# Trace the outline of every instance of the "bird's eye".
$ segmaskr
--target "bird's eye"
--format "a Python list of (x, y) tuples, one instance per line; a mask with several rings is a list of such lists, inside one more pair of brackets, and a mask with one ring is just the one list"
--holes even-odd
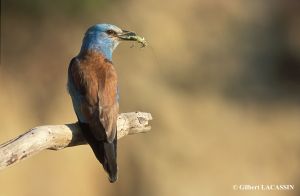
[(112, 30), (108, 30), (105, 32), (109, 35), (116, 35), (116, 32)]

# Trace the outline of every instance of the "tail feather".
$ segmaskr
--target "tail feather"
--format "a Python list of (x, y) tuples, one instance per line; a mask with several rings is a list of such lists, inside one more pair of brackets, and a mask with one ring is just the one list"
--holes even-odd
[(118, 178), (117, 156), (117, 141), (116, 137), (115, 140), (111, 143), (110, 143), (106, 141), (100, 141), (95, 138), (92, 133), (88, 124), (79, 122), (82, 132), (85, 138), (91, 147), (95, 155), (98, 160), (103, 166), (103, 167), (108, 174), (109, 176), (109, 180), (111, 183), (115, 182)]
[(103, 143), (104, 145), (105, 158), (107, 162), (107, 170), (109, 174), (109, 178), (110, 182), (114, 182), (116, 181), (118, 177), (117, 158), (117, 152), (116, 154), (117, 148), (117, 142), (116, 138), (113, 143), (105, 142)]

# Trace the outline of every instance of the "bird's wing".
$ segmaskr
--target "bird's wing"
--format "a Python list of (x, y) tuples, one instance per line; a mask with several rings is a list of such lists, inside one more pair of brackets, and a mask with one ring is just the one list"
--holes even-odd
[(73, 58), (70, 63), (68, 73), (68, 84), (69, 92), (72, 98), (73, 104), (76, 114), (79, 119), (78, 120), (84, 123), (89, 123), (94, 117), (95, 113), (98, 108), (97, 106), (98, 100), (97, 94), (98, 90), (98, 84), (89, 72), (85, 69), (85, 65), (76, 58)]
[(118, 99), (117, 84), (117, 75), (115, 70), (113, 66), (110, 62), (106, 61), (106, 65), (101, 75), (101, 78), (97, 81), (99, 81), (99, 89), (98, 94), (99, 102), (100, 120), (102, 124), (105, 129), (108, 141), (111, 142), (115, 139), (117, 130), (117, 120), (119, 109)]
[[(69, 91), (72, 91), (72, 86), (73, 86), (75, 93), (73, 91), (72, 96), (74, 108), (79, 119), (81, 121), (89, 124), (91, 132), (97, 140), (103, 140), (105, 136), (109, 143), (113, 141), (116, 135), (116, 125), (118, 113), (117, 90), (117, 76), (115, 71), (112, 65), (110, 64), (98, 66), (91, 66), (79, 61), (75, 59), (71, 61), (69, 68), (69, 85)], [(102, 62), (105, 63), (110, 63), (108, 62)], [(103, 130), (104, 127), (105, 133)]]

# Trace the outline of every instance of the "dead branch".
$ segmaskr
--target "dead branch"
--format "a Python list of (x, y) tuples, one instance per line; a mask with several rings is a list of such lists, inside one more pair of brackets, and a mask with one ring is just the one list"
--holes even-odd
[[(47, 125), (36, 127), (31, 129), (25, 133), (9, 141), (0, 145), (0, 170), (5, 168), (46, 149), (57, 150), (63, 149), (63, 148), (86, 144), (86, 141), (81, 133), (80, 128), (76, 122), (72, 124), (58, 125)], [(152, 118), (150, 113), (134, 112), (129, 113), (123, 113), (119, 115), (117, 123), (118, 139), (130, 134), (142, 133), (150, 131), (151, 127), (148, 125), (148, 121), (153, 119)]]

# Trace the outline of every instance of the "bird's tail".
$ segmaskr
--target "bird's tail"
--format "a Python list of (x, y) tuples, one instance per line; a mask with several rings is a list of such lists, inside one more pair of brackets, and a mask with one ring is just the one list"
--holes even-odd
[(114, 182), (118, 179), (118, 175), (117, 158), (117, 138), (115, 138), (115, 139), (112, 143), (106, 142), (103, 143), (104, 147), (105, 158), (106, 162), (106, 166), (105, 170), (109, 173), (109, 178), (110, 182)]
[(103, 166), (109, 177), (109, 181), (112, 183), (116, 181), (118, 178), (117, 155), (117, 136), (111, 144), (107, 141), (100, 141), (95, 138), (90, 130), (90, 128), (88, 124), (84, 123), (79, 123), (80, 126), (83, 134), (85, 138), (91, 147), (96, 157)]

